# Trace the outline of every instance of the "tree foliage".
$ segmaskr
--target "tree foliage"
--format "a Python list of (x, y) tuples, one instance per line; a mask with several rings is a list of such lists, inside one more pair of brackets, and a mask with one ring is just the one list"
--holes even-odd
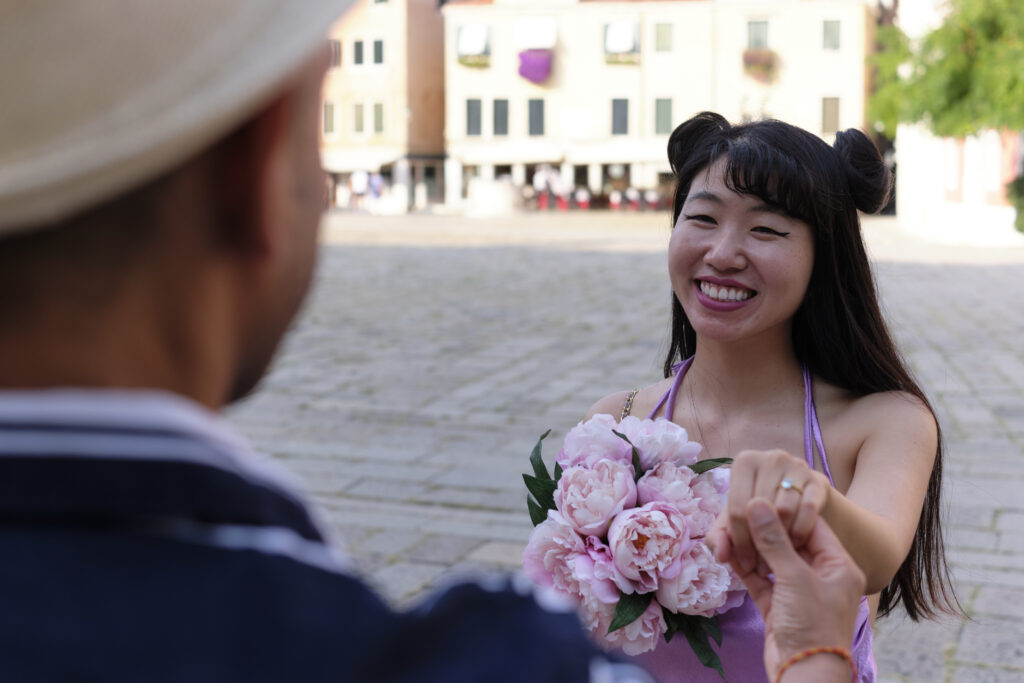
[(1024, 130), (1024, 3), (1019, 0), (951, 0), (949, 12), (942, 24), (913, 47), (897, 28), (885, 27), (878, 32), (879, 51), (872, 59), (876, 69), (876, 91), (869, 105), (869, 115), (877, 127), (892, 136), (897, 121), (925, 123), (935, 134), (942, 136), (964, 136), (987, 128)]

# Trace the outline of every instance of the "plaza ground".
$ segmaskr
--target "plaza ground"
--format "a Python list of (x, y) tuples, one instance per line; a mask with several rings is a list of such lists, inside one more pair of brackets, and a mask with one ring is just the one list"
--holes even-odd
[[(667, 338), (669, 292), (664, 251), (669, 232), (667, 213), (521, 214), (484, 220), (444, 214), (388, 218), (336, 212), (325, 219), (322, 259), (311, 298), (259, 392), (231, 411), (230, 419), (257, 446), (293, 471), (366, 578), (396, 604), (407, 604), (428, 588), (459, 572), (517, 568), (530, 527), (521, 477), (536, 437), (551, 427), (546, 453), (549, 462), (564, 435), (600, 396), (659, 379)], [(1024, 249), (983, 249), (929, 245), (902, 233), (895, 218), (866, 219), (865, 234), (875, 265), (884, 308), (899, 342), (939, 413), (946, 446), (947, 542), (960, 596), (971, 618), (915, 624), (894, 616), (877, 623), (876, 650), (881, 681), (1001, 683), (1024, 680), (1024, 343)]]

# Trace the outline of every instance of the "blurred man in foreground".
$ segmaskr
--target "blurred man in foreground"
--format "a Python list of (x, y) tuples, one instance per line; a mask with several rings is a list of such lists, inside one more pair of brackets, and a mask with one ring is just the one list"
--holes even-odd
[(519, 680), (576, 681), (623, 674), (589, 646), (571, 612), (552, 612), (507, 580), (458, 586), (412, 614), (396, 614), (346, 571), (303, 502), (216, 416), (219, 409), (255, 388), (306, 292), (314, 265), (325, 184), (319, 158), (320, 87), (327, 64), (326, 30), (349, 4), (335, 0), (99, 0), (85, 4), (15, 0), (0, 10), (0, 130), (0, 440), (0, 679), (11, 681), (394, 681)]

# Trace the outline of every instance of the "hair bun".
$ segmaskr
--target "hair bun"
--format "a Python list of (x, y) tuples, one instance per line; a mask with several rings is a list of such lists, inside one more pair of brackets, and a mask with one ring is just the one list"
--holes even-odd
[(676, 127), (670, 136), (668, 144), (668, 159), (674, 172), (684, 165), (697, 142), (714, 133), (723, 133), (731, 128), (727, 120), (717, 113), (705, 111), (698, 114)]
[(863, 133), (856, 129), (849, 129), (837, 133), (833, 147), (842, 162), (850, 191), (857, 209), (870, 215), (879, 211), (888, 203), (893, 187), (893, 175), (883, 161), (875, 144)]

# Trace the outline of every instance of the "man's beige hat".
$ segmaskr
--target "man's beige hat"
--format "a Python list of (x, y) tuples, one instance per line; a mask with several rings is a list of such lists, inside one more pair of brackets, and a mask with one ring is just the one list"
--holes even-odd
[(270, 101), (288, 78), (326, 41), (327, 29), (354, 0), (0, 0), (0, 236), (56, 221), (108, 200), (179, 165), (232, 130)]

